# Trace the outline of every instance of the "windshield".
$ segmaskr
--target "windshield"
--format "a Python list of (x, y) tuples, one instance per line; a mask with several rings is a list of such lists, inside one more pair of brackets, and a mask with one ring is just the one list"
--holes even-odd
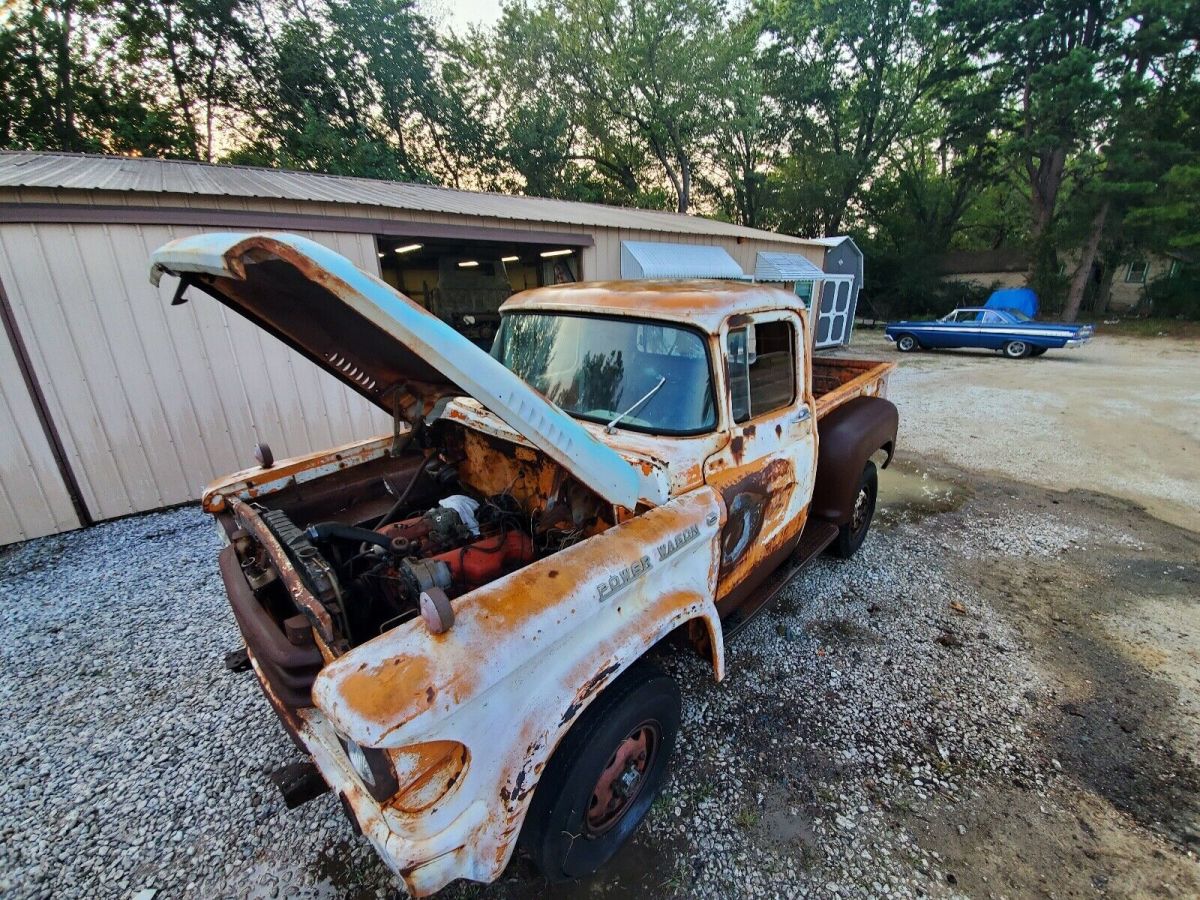
[(634, 406), (663, 380), (662, 386), (618, 423), (617, 427), (663, 434), (693, 434), (713, 430), (716, 420), (707, 351), (702, 336), (687, 329), (648, 321), (545, 313), (520, 313), (503, 316), (491, 355), (572, 416), (606, 424)]

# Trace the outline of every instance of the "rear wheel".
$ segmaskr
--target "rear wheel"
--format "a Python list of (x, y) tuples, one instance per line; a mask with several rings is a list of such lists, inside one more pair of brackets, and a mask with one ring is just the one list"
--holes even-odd
[(676, 682), (651, 663), (638, 661), (601, 694), (573, 726), (546, 766), (527, 814), (520, 842), (549, 880), (558, 881), (589, 875), (610, 859), (639, 826), (662, 787), (680, 723), (680, 696)]
[(899, 351), (904, 352), (911, 352), (919, 348), (919, 344), (914, 336), (910, 334), (901, 334), (896, 341), (896, 346)]
[(1003, 352), (1006, 357), (1012, 359), (1020, 359), (1029, 356), (1031, 351), (1030, 345), (1023, 341), (1015, 340), (1006, 343), (1003, 348)]
[(874, 462), (868, 461), (862, 473), (851, 511), (850, 520), (840, 528), (838, 537), (830, 547), (834, 555), (843, 559), (851, 558), (862, 545), (868, 533), (876, 506), (878, 490), (878, 473)]

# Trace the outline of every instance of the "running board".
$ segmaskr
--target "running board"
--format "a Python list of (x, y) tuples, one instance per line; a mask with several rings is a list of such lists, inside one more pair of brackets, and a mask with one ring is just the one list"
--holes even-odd
[(726, 638), (731, 637), (743, 628), (760, 612), (768, 606), (796, 574), (838, 538), (839, 527), (824, 520), (809, 519), (794, 551), (777, 569), (768, 576), (755, 592), (755, 600), (740, 605), (723, 621), (723, 631)]

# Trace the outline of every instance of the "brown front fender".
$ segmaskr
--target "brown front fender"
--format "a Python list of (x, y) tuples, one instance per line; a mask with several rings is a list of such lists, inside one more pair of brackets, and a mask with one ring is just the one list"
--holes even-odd
[(849, 521), (854, 499), (863, 469), (871, 456), (879, 450), (886, 451), (885, 468), (893, 456), (898, 426), (898, 410), (890, 401), (876, 397), (859, 397), (840, 406), (819, 421), (819, 444), (816, 477), (810, 514), (840, 526)]

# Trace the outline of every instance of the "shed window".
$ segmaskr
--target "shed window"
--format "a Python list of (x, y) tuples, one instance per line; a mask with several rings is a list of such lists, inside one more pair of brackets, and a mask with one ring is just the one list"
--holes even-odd
[(790, 406), (795, 398), (795, 360), (792, 341), (793, 329), (788, 321), (771, 321), (729, 331), (727, 339), (733, 420), (739, 423), (780, 408)]
[(1129, 263), (1126, 271), (1125, 280), (1126, 283), (1145, 283), (1148, 270), (1148, 263), (1144, 260), (1138, 260)]

